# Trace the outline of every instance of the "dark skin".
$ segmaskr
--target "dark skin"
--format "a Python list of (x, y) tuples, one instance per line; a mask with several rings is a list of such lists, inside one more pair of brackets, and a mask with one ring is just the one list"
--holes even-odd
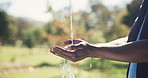
[[(58, 46), (55, 46), (51, 47), (50, 52), (65, 59), (70, 60), (74, 62), (79, 61), (88, 57), (101, 58), (112, 60), (120, 61), (125, 62), (129, 62), (144, 63), (148, 62), (148, 39), (141, 40), (137, 41), (135, 41), (137, 33), (139, 32), (138, 27), (140, 27), (141, 26), (136, 23), (140, 20), (134, 22), (133, 27), (132, 27), (128, 37), (128, 40), (124, 40), (127, 41), (132, 41), (130, 42), (126, 42), (118, 44), (118, 39), (112, 42), (117, 42), (117, 43), (113, 43), (105, 44), (107, 43), (101, 44), (90, 44), (87, 42), (83, 40), (78, 39), (74, 40), (73, 41), (75, 45), (70, 46), (67, 48), (62, 48)], [(71, 44), (71, 41), (73, 40), (67, 40), (63, 43), (66, 45)], [(120, 40), (119, 42), (121, 42)]]
[[(70, 46), (66, 49), (58, 47), (59, 46), (55, 46), (51, 48), (51, 52), (56, 55), (71, 61), (75, 62), (83, 59), (89, 57), (102, 58), (107, 59), (120, 61), (125, 62), (134, 62), (141, 63), (148, 62), (148, 40), (143, 40), (132, 42), (127, 43), (120, 45), (103, 46), (103, 47), (87, 43), (83, 44), (82, 42), (85, 42), (82, 40), (74, 40), (74, 44), (78, 44), (76, 45)], [(68, 40), (64, 42), (66, 44), (64, 45), (71, 44), (71, 40)]]

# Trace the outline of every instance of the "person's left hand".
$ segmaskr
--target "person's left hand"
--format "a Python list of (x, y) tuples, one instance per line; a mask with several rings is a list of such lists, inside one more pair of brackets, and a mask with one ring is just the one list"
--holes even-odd
[(50, 48), (50, 52), (56, 55), (66, 59), (74, 62), (79, 61), (87, 57), (89, 57), (90, 52), (89, 49), (89, 45), (87, 44), (80, 43), (75, 45), (70, 46), (67, 48), (62, 48), (58, 46), (54, 46)]

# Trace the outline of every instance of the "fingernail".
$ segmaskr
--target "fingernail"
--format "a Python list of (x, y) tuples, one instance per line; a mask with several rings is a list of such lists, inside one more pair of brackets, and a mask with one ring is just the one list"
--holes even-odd
[(52, 48), (50, 48), (50, 52), (54, 54), (54, 52)]
[(50, 51), (51, 53), (55, 53), (51, 50)]

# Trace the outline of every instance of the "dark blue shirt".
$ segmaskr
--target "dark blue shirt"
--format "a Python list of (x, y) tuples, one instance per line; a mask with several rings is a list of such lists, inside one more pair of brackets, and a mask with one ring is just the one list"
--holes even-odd
[[(138, 16), (134, 23), (132, 28), (131, 29), (131, 34), (129, 36), (128, 42), (141, 40), (144, 39), (148, 39), (148, 0), (143, 0)], [(130, 62), (128, 71), (127, 75), (127, 78), (148, 78), (148, 63), (131, 63)]]

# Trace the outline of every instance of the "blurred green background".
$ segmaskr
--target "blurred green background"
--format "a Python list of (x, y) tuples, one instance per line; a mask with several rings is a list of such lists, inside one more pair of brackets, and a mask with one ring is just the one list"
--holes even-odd
[[(49, 52), (49, 48), (54, 45), (64, 46), (63, 41), (70, 38), (70, 33), (69, 6), (66, 7), (57, 11), (53, 7), (50, 3), (53, 1), (47, 0), (46, 3), (46, 13), (49, 13), (52, 17), (52, 19), (45, 22), (36, 22), (24, 17), (17, 17), (12, 15), (7, 11), (11, 6), (11, 2), (0, 2), (0, 78), (61, 78), (63, 73), (68, 77), (68, 71), (63, 71), (60, 66), (64, 59), (61, 58), (54, 55)], [(74, 37), (75, 39), (80, 38), (78, 39), (83, 39), (91, 43), (101, 43), (108, 42), (115, 39), (127, 36), (129, 32), (131, 26), (137, 16), (139, 7), (142, 0), (132, 0), (131, 2), (127, 2), (124, 7), (120, 7), (120, 5), (112, 6), (108, 6), (103, 4), (102, 0), (88, 0), (87, 8), (90, 10), (80, 10), (76, 12), (73, 12), (73, 25)], [(89, 57), (83, 60), (72, 64), (72, 70), (76, 78), (126, 78), (126, 72), (128, 65), (128, 63), (113, 61), (104, 59), (96, 58), (92, 58), (91, 61)], [(90, 63), (92, 64), (92, 68), (90, 67)], [(110, 3), (110, 0), (107, 1)]]

